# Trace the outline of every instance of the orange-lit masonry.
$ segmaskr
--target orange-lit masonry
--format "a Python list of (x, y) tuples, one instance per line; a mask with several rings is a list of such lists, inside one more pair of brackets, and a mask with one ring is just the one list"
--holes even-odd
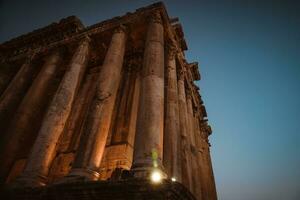
[(211, 133), (211, 129), (207, 122), (205, 109), (198, 88), (193, 82), (200, 79), (197, 62), (189, 63), (185, 60), (184, 53), (187, 49), (181, 25), (176, 18), (170, 19), (163, 4), (157, 3), (124, 15), (85, 28), (77, 17), (70, 17), (4, 43), (0, 47), (1, 64), (0, 73), (0, 93), (1, 163), (0, 170), (1, 182), (7, 185), (36, 187), (68, 182), (108, 180), (115, 181), (131, 176), (137, 179), (148, 179), (154, 170), (164, 179), (173, 179), (187, 187), (198, 200), (212, 200), (217, 199), (210, 155), (208, 137)]

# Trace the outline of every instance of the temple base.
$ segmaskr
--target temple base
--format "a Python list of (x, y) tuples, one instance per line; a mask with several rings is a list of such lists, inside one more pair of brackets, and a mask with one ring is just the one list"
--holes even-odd
[(29, 188), (39, 187), (43, 187), (47, 185), (47, 177), (37, 174), (26, 174), (24, 173), (15, 180), (10, 186), (14, 188), (31, 187)]
[(106, 199), (115, 200), (115, 199), (122, 200), (136, 200), (140, 199), (155, 200), (195, 200), (195, 198), (182, 184), (165, 180), (159, 184), (152, 184), (149, 180), (132, 178), (134, 179), (115, 181), (96, 181), (86, 182), (68, 183), (56, 185), (51, 185), (39, 188), (5, 188), (1, 193), (1, 199), (12, 199), (16, 200), (21, 199), (42, 200), (46, 199), (51, 200), (67, 199), (78, 200)]

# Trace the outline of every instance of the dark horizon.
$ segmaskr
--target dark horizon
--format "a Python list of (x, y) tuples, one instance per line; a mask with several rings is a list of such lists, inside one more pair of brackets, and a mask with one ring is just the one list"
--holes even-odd
[[(300, 61), (299, 57), (300, 49), (300, 3), (296, 1), (239, 1), (235, 0), (217, 1), (174, 1), (168, 0), (164, 2), (170, 17), (178, 17), (182, 25), (188, 47), (186, 54), (188, 62), (198, 61), (202, 79), (198, 82), (213, 132), (210, 138), (213, 165), (218, 195), (219, 200), (296, 200), (300, 199), (300, 69)], [(115, 17), (156, 2), (151, 0), (129, 1), (112, 0), (108, 1), (98, 1), (94, 0), (80, 1), (63, 0), (45, 1), (30, 0), (26, 1), (2, 0), (0, 4), (0, 43), (58, 21), (71, 15), (75, 15), (87, 26)]]

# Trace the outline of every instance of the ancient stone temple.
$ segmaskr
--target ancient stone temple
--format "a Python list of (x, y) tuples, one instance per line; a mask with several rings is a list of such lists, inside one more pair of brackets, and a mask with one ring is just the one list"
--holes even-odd
[(170, 18), (163, 4), (157, 3), (146, 7), (138, 9), (134, 12), (86, 27), (76, 17), (72, 16), (1, 44), (0, 49), (0, 128), (1, 132), (0, 163), (1, 192), (8, 199), (184, 199), (217, 200), (208, 139), (211, 129), (207, 122), (207, 115), (198, 88), (193, 81), (201, 80), (197, 62), (187, 62), (184, 53), (187, 49), (182, 27), (177, 18)]

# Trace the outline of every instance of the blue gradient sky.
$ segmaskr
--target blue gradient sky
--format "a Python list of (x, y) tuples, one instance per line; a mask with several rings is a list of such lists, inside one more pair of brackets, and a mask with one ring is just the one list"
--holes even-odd
[[(295, 1), (196, 1), (171, 1), (165, 1), (170, 16), (178, 16), (182, 24), (189, 49), (186, 54), (189, 61), (199, 61), (202, 79), (199, 83), (213, 133), (211, 137), (212, 149), (211, 149), (218, 194), (220, 200), (300, 200), (300, 194), (300, 53), (300, 4)], [(157, 1), (136, 0), (100, 1), (93, 0), (77, 1), (26, 1), (2, 0), (0, 4), (0, 42), (44, 26), (70, 15), (77, 15), (86, 26), (122, 14)]]

